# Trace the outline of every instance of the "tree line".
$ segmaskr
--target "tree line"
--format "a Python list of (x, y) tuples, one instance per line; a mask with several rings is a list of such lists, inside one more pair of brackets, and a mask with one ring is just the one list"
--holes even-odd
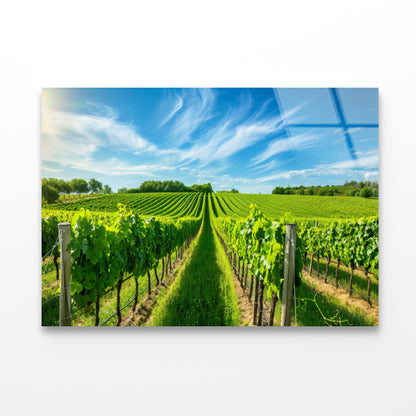
[(317, 186), (312, 186), (306, 187), (302, 185), (295, 187), (286, 187), (278, 186), (273, 189), (272, 194), (287, 195), (292, 195), (294, 194), (303, 195), (338, 196), (358, 196), (366, 198), (379, 196), (379, 186), (377, 182), (373, 182), (367, 181), (363, 182), (351, 181), (350, 182), (346, 181), (344, 185), (334, 186), (335, 185)]
[(124, 187), (119, 189), (117, 193), (132, 193), (161, 192), (204, 192), (206, 193), (213, 192), (212, 187), (210, 183), (201, 185), (195, 184), (191, 186), (187, 186), (183, 183), (179, 181), (171, 181), (173, 180), (161, 181), (150, 180), (144, 182), (137, 188), (132, 188), (128, 189)]
[(240, 192), (236, 189), (232, 188), (231, 191), (225, 190), (220, 190), (216, 192), (218, 193), (238, 193)]
[(77, 178), (67, 181), (62, 179), (50, 178), (42, 178), (42, 200), (47, 203), (54, 203), (62, 194), (67, 195), (74, 193), (80, 195), (80, 194), (95, 193), (111, 194), (112, 192), (110, 185), (104, 185), (99, 181), (93, 178), (92, 178), (87, 182), (86, 180)]

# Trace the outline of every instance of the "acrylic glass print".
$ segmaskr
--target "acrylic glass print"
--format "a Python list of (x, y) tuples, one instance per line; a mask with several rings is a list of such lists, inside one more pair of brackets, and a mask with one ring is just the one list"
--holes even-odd
[(138, 88), (66, 89), (53, 88), (42, 90), (42, 326), (377, 326), (379, 305), (378, 152), (378, 88), (234, 88), (205, 89)]

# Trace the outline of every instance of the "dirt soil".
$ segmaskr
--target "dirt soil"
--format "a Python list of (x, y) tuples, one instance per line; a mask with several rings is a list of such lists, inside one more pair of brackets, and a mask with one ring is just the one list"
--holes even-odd
[(350, 296), (348, 291), (340, 287), (337, 289), (331, 282), (325, 283), (323, 279), (315, 276), (311, 277), (308, 271), (303, 270), (302, 278), (306, 279), (313, 284), (316, 288), (316, 290), (326, 295), (336, 297), (334, 298), (340, 299), (343, 304), (348, 303), (349, 306), (354, 306), (360, 308), (367, 315), (375, 318), (378, 323), (379, 315), (379, 303), (375, 301), (371, 301), (373, 305), (371, 305), (358, 294), (354, 293)]
[(238, 280), (237, 276), (233, 270), (232, 276), (233, 274), (233, 281), (234, 285), (238, 298), (238, 306), (240, 310), (241, 314), (241, 319), (240, 326), (253, 326), (252, 319), (253, 321), (253, 306), (248, 297), (249, 290), (248, 288), (244, 291), (239, 280)]
[(143, 326), (151, 322), (153, 308), (157, 303), (159, 294), (161, 290), (170, 286), (175, 280), (177, 276), (175, 272), (181, 265), (188, 255), (190, 250), (187, 250), (184, 254), (182, 258), (178, 257), (172, 265), (172, 271), (169, 271), (168, 274), (163, 277), (163, 281), (157, 286), (152, 289), (150, 296), (148, 295), (137, 304), (135, 312), (131, 307), (128, 313), (123, 319), (120, 325), (123, 326)]

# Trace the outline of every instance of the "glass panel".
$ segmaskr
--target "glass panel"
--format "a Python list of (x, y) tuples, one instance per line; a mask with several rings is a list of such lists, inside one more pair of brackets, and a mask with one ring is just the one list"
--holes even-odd
[(338, 91), (347, 124), (351, 123), (378, 124), (378, 88), (340, 88)]
[(277, 92), (288, 123), (289, 124), (321, 124), (325, 123), (338, 124), (339, 122), (333, 107), (332, 99), (327, 88), (278, 88)]

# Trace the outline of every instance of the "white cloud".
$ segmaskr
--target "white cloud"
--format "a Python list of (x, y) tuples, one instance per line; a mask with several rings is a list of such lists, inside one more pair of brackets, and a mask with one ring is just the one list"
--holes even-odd
[[(171, 132), (176, 137), (180, 131), (181, 137), (178, 142), (175, 141), (176, 146), (169, 149), (162, 150), (160, 154), (166, 157), (169, 164), (178, 163), (187, 164), (197, 160), (201, 163), (200, 167), (205, 167), (211, 163), (225, 159), (263, 140), (270, 134), (276, 134), (283, 129), (283, 120), (281, 116), (271, 116), (264, 118), (264, 114), (272, 100), (267, 100), (254, 112), (249, 116), (253, 101), (250, 94), (243, 94), (240, 98), (240, 105), (236, 108), (229, 108), (212, 130), (199, 132), (197, 143), (184, 150), (182, 146), (185, 142), (190, 141), (190, 137), (202, 123), (216, 116), (213, 112), (215, 97), (211, 90), (202, 90), (198, 93), (202, 96), (193, 94), (191, 101), (189, 97), (190, 93), (186, 91), (183, 96), (183, 105), (180, 111), (177, 111), (171, 121), (174, 125)], [(303, 106), (299, 106), (285, 113), (285, 117), (296, 113)], [(196, 101), (192, 106), (192, 100)]]
[(60, 169), (56, 169), (43, 166), (42, 165), (42, 170), (46, 172), (49, 172), (54, 173), (62, 171)]
[(173, 170), (175, 168), (157, 164), (145, 164), (135, 165), (126, 163), (116, 158), (112, 158), (108, 160), (98, 161), (88, 157), (73, 161), (67, 164), (70, 168), (106, 175), (138, 175), (152, 177), (161, 177), (160, 173)]
[(183, 107), (184, 101), (183, 97), (177, 94), (175, 94), (175, 99), (173, 103), (171, 103), (166, 115), (165, 115), (160, 123), (160, 126), (162, 126), (171, 120), (178, 111)]
[(281, 139), (277, 139), (273, 142), (268, 145), (267, 149), (253, 158), (251, 162), (251, 166), (257, 165), (265, 161), (273, 156), (289, 151), (297, 151), (312, 147), (319, 139), (319, 135), (312, 135), (306, 133), (295, 136), (292, 136), (287, 138)]
[(201, 88), (203, 89), (185, 89), (181, 95), (176, 94), (174, 102), (163, 119), (161, 125), (168, 123), (173, 123), (171, 129), (171, 133), (175, 138), (175, 145), (179, 146), (190, 141), (193, 134), (201, 125), (213, 117), (212, 111), (215, 103), (216, 98), (214, 92), (210, 89)]
[(318, 165), (317, 168), (320, 169), (331, 170), (333, 171), (347, 169), (373, 169), (378, 168), (378, 155), (377, 154), (359, 158), (355, 159), (351, 159), (330, 164), (326, 164)]
[(89, 103), (95, 108), (105, 113), (105, 115), (87, 115), (58, 111), (47, 107), (43, 109), (42, 120), (42, 160), (56, 162), (65, 166), (106, 174), (122, 172), (125, 167), (127, 171), (141, 172), (139, 168), (120, 162), (115, 163), (115, 158), (108, 161), (94, 161), (94, 156), (100, 149), (117, 151), (129, 151), (133, 153), (157, 152), (156, 146), (140, 136), (131, 125), (117, 121), (115, 112), (110, 107)]
[[(250, 167), (250, 171), (255, 171), (256, 173), (263, 172), (278, 168), (280, 165), (275, 158), (269, 162), (265, 164), (255, 166), (251, 168)], [(287, 161), (286, 159), (285, 164)]]
[(378, 176), (378, 155), (371, 155), (354, 160), (353, 159), (332, 163), (322, 163), (312, 168), (286, 171), (282, 171), (272, 175), (268, 175), (254, 179), (260, 183), (280, 180), (290, 180), (296, 177), (302, 177), (306, 178), (312, 176), (328, 176), (332, 175), (339, 176), (358, 176), (368, 178), (373, 178)]

